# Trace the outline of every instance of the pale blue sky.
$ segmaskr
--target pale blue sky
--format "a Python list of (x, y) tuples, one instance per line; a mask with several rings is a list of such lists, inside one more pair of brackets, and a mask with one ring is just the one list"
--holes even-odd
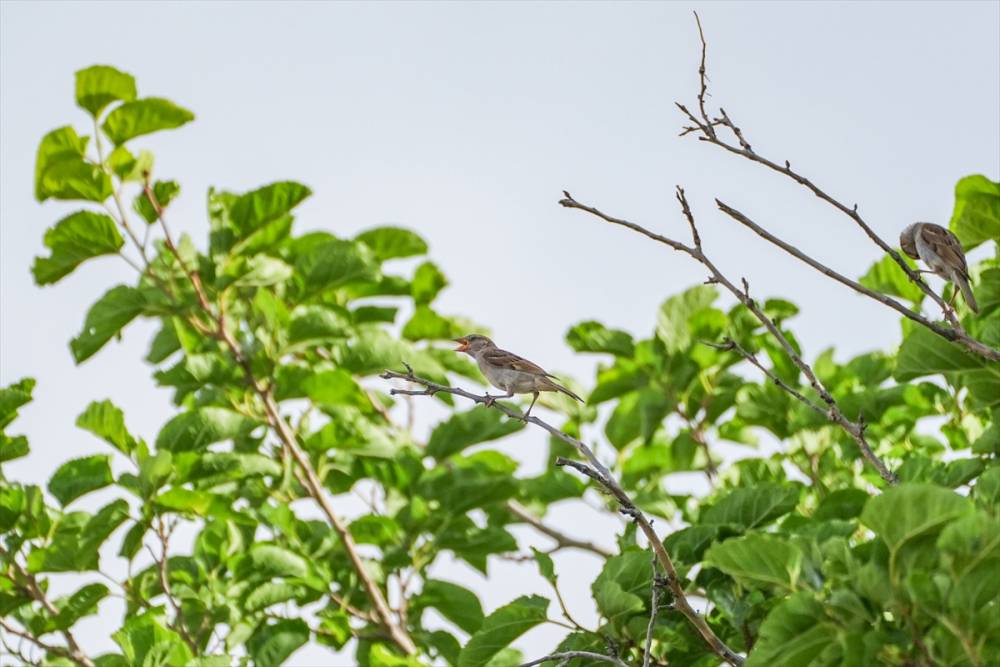
[[(28, 270), (46, 228), (72, 206), (32, 200), (33, 159), (39, 137), (56, 126), (86, 120), (72, 102), (73, 71), (93, 63), (113, 64), (136, 75), (141, 94), (168, 97), (197, 113), (195, 124), (139, 142), (155, 151), (159, 176), (180, 179), (184, 191), (171, 210), (173, 227), (205, 238), (204, 193), (210, 185), (242, 191), (280, 178), (306, 182), (316, 194), (300, 208), (299, 227), (345, 234), (392, 222), (419, 230), (453, 283), (439, 301), (442, 311), (464, 314), (492, 328), (499, 343), (548, 366), (590, 381), (596, 359), (572, 355), (561, 339), (572, 323), (592, 318), (647, 336), (664, 297), (705, 278), (699, 265), (627, 232), (556, 205), (564, 187), (582, 201), (683, 238), (687, 232), (671, 194), (676, 183), (685, 186), (701, 226), (706, 250), (730, 276), (746, 276), (757, 295), (783, 295), (804, 305), (795, 330), (810, 356), (832, 344), (850, 354), (895, 343), (899, 332), (892, 314), (795, 263), (714, 210), (717, 196), (849, 275), (860, 275), (879, 253), (857, 228), (793, 183), (692, 139), (676, 137), (682, 119), (672, 103), (696, 98), (698, 44), (690, 9), (699, 9), (708, 37), (712, 106), (723, 105), (762, 154), (790, 161), (837, 197), (856, 203), (875, 229), (891, 240), (914, 219), (948, 221), (955, 180), (972, 172), (1000, 178), (1000, 3), (371, 3), (27, 3), (7, 1), (0, 10), (0, 383), (37, 376), (36, 400), (16, 425), (32, 439), (33, 455), (8, 468), (18, 478), (42, 484), (55, 463), (101, 447), (72, 424), (89, 399), (109, 397), (125, 409), (128, 425), (150, 440), (171, 413), (167, 392), (156, 390), (140, 360), (152, 330), (142, 323), (82, 367), (74, 367), (66, 345), (91, 302), (113, 283), (133, 280), (128, 267), (113, 258), (90, 264), (56, 287), (36, 288)], [(488, 611), (523, 592), (543, 592), (541, 581), (506, 563), (495, 563), (488, 581), (458, 565), (442, 574), (482, 591)], [(617, 518), (594, 518), (574, 506), (556, 512), (567, 527), (610, 545)], [(557, 565), (570, 581), (591, 581), (597, 563), (582, 554), (559, 554)], [(535, 471), (544, 437), (531, 431), (505, 446)], [(551, 647), (564, 631), (551, 625), (528, 634), (518, 643), (531, 657)], [(587, 623), (594, 618), (586, 586), (567, 587), (569, 603)], [(108, 645), (99, 619), (83, 639), (92, 648)], [(292, 664), (315, 664), (323, 653), (303, 651)]]

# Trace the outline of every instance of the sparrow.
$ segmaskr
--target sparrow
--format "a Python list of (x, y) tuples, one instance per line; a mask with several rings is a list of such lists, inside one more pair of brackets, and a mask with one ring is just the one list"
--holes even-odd
[(555, 377), (537, 365), (515, 354), (498, 348), (490, 338), (475, 333), (455, 339), (459, 346), (455, 351), (466, 353), (475, 359), (481, 371), (492, 385), (507, 392), (504, 396), (491, 396), (487, 393), (487, 405), (491, 405), (497, 398), (509, 398), (518, 393), (533, 393), (533, 400), (521, 419), (527, 419), (541, 391), (556, 391), (561, 392), (580, 402), (584, 402), (582, 398), (563, 386), (554, 381)]
[[(905, 227), (900, 236), (900, 245), (905, 254), (913, 259), (920, 259), (929, 267), (930, 271), (921, 271), (933, 273), (957, 286), (969, 307), (974, 313), (978, 313), (978, 307), (969, 282), (970, 278), (966, 260), (962, 246), (958, 238), (949, 230), (936, 224), (925, 222), (918, 222)], [(953, 293), (951, 306), (956, 297)]]

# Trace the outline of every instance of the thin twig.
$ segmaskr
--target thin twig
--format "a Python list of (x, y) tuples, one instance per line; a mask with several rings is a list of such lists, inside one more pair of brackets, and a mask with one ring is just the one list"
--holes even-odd
[(825, 412), (826, 417), (841, 426), (858, 445), (865, 459), (869, 461), (883, 479), (890, 484), (895, 484), (897, 479), (874, 452), (864, 436), (864, 425), (860, 420), (856, 423), (848, 419), (842, 412), (836, 401), (795, 348), (774, 322), (749, 295), (749, 286), (744, 278), (742, 290), (731, 282), (702, 251), (694, 219), (682, 188), (678, 186), (676, 195), (683, 214), (692, 230), (692, 235), (696, 240), (696, 247), (691, 247), (677, 241), (652, 232), (635, 223), (608, 215), (595, 208), (576, 201), (569, 193), (564, 191), (565, 198), (558, 202), (564, 207), (582, 210), (610, 223), (623, 226), (686, 254), (706, 267), (710, 274), (709, 283), (722, 285), (731, 293), (760, 321), (779, 344), (794, 364), (803, 374), (828, 408)]
[(651, 649), (654, 630), (659, 609), (659, 604), (660, 590), (658, 578), (657, 562), (655, 557), (652, 562), (651, 599), (651, 609), (649, 622), (647, 628), (644, 651), (643, 662), (643, 667), (649, 667), (651, 659)]
[[(684, 127), (681, 134), (698, 133), (698, 139), (717, 146), (731, 153), (762, 165), (793, 180), (851, 219), (865, 234), (874, 243), (898, 265), (911, 282), (934, 301), (942, 311), (951, 327), (943, 327), (921, 317), (914, 317), (891, 303), (838, 278), (807, 259), (804, 253), (791, 253), (797, 258), (803, 261), (859, 291), (900, 312), (947, 340), (958, 343), (974, 354), (992, 361), (1000, 361), (1000, 351), (973, 338), (965, 331), (952, 308), (921, 277), (920, 272), (912, 268), (896, 250), (876, 233), (858, 212), (857, 204), (849, 206), (830, 195), (811, 180), (791, 168), (790, 160), (780, 164), (760, 155), (753, 150), (740, 129), (720, 107), (720, 118), (710, 119), (704, 107), (705, 85), (705, 52), (707, 48), (700, 21), (696, 13), (696, 21), (702, 44), (702, 52), (699, 70), (701, 81), (698, 97), (700, 118), (687, 109), (683, 104), (675, 103), (678, 108), (695, 125)], [(725, 141), (714, 128), (720, 125), (729, 127), (736, 138), (738, 145)]]
[(572, 467), (602, 485), (619, 503), (621, 512), (632, 518), (643, 533), (661, 566), (667, 574), (670, 589), (674, 595), (676, 608), (689, 620), (711, 649), (724, 660), (735, 666), (743, 665), (744, 659), (727, 646), (714, 632), (705, 620), (690, 604), (681, 585), (671, 558), (648, 518), (635, 504), (606, 466), (595, 455), (588, 445), (533, 415), (526, 416), (484, 395), (475, 394), (460, 388), (439, 384), (415, 375), (410, 367), (406, 363), (407, 373), (386, 370), (381, 376), (384, 380), (399, 379), (423, 386), (424, 390), (391, 389), (389, 394), (432, 395), (443, 392), (462, 397), (498, 410), (512, 418), (536, 425), (555, 437), (572, 446), (588, 461), (590, 465), (561, 458), (557, 459), (556, 464)]
[(559, 548), (575, 548), (588, 551), (604, 558), (612, 557), (612, 552), (592, 542), (573, 538), (544, 523), (518, 502), (512, 500), (507, 502), (506, 507), (511, 513), (540, 532), (556, 541)]
[(152, 549), (147, 547), (157, 566), (161, 587), (168, 601), (174, 612), (174, 620), (168, 624), (172, 629), (176, 630), (195, 656), (199, 654), (198, 644), (189, 634), (183, 619), (181, 605), (173, 594), (169, 581), (168, 563), (170, 534), (165, 528), (162, 516), (158, 516), (156, 523), (155, 531), (161, 546), (161, 555), (158, 559)]
[(534, 667), (549, 662), (560, 660), (567, 660), (577, 658), (607, 663), (621, 667), (629, 667), (626, 663), (615, 657), (597, 653), (585, 651), (568, 651), (553, 654), (521, 664), (519, 667)]

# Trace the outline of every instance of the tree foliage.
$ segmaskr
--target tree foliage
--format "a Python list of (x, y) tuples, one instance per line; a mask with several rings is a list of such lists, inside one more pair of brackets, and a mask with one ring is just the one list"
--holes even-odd
[[(473, 591), (427, 573), (445, 553), (488, 575), (491, 558), (523, 551), (509, 528), (530, 513), (541, 526), (549, 505), (591, 498), (614, 514), (620, 503), (554, 463), (578, 453), (556, 437), (549, 440), (549, 468), (539, 477), (518, 475), (518, 462), (490, 446), (526, 426), (494, 410), (460, 405), (450, 393), (435, 396), (450, 411), (423, 442), (398, 419), (388, 385), (372, 376), (408, 364), (418, 376), (443, 384), (484, 382), (476, 368), (439, 343), (474, 325), (434, 307), (447, 282), (418, 233), (380, 226), (352, 238), (294, 231), (296, 207), (312, 193), (306, 185), (284, 180), (244, 193), (209, 190), (205, 239), (172, 238), (167, 222), (180, 179), (159, 180), (140, 138), (193, 121), (194, 114), (166, 99), (141, 97), (131, 75), (97, 65), (77, 73), (76, 102), (92, 119), (91, 137), (65, 125), (42, 138), (36, 161), (35, 197), (78, 201), (81, 209), (53, 224), (33, 269), (38, 285), (58, 284), (83, 263), (119, 254), (137, 269), (137, 278), (99, 295), (69, 347), (78, 364), (101, 352), (138, 317), (159, 324), (146, 358), (157, 386), (171, 388), (176, 411), (157, 433), (134, 433), (121, 410), (100, 396), (82, 409), (76, 425), (94, 437), (94, 454), (57, 465), (45, 489), (0, 476), (0, 617), (9, 654), (49, 665), (279, 665), (309, 641), (340, 649), (350, 643), (357, 663), (368, 667), (516, 665), (524, 659), (510, 644), (534, 626), (561, 618), (550, 598), (532, 594), (486, 611)], [(747, 307), (706, 284), (666, 297), (646, 338), (587, 319), (568, 329), (567, 345), (601, 360), (582, 407), (561, 396), (542, 398), (570, 436), (585, 434), (637, 507), (654, 516), (685, 593), (697, 600), (712, 631), (751, 665), (994, 665), (1000, 654), (1000, 367), (904, 318), (898, 348), (844, 358), (830, 348), (811, 365), (844, 413), (863, 422), (868, 442), (899, 478), (892, 486), (866, 464), (853, 437), (747, 364), (747, 352), (786, 386), (818, 404), (821, 396)], [(589, 588), (601, 619), (597, 627), (576, 626), (552, 652), (586, 651), (638, 666), (650, 646), (650, 664), (715, 665), (721, 660), (679, 611), (642, 538), (626, 518), (611, 553)], [(962, 311), (965, 330), (987, 345), (1000, 346), (1000, 185), (975, 175), (958, 181), (952, 228), (969, 248), (993, 240), (992, 253), (972, 267), (980, 316)], [(113, 594), (125, 597), (125, 616), (107, 620), (117, 650), (94, 656), (81, 647), (73, 628)], [(35, 380), (26, 379), (0, 390), (0, 463), (28, 455), (26, 438), (9, 432), (20, 408), (30, 401)], [(922, 305), (923, 295), (896, 264), (882, 259), (861, 279), (864, 286)], [(369, 512), (348, 522), (337, 514), (338, 498), (360, 487), (377, 490)], [(775, 297), (760, 304), (789, 341), (798, 306)], [(533, 550), (540, 592), (564, 587), (547, 552)], [(49, 596), (47, 578), (61, 572), (77, 572), (86, 583), (67, 597)], [(677, 491), (677, 473), (705, 474), (712, 491), (694, 496)], [(102, 488), (114, 498), (94, 512), (79, 510), (77, 500)], [(198, 531), (192, 549), (178, 549), (169, 539), (182, 523)], [(129, 564), (127, 574), (104, 577), (112, 553)], [(585, 530), (550, 526), (561, 549), (572, 545), (559, 534)], [(741, 453), (725, 459), (712, 450), (723, 442)], [(395, 260), (424, 257), (413, 271)], [(586, 658), (568, 658), (567, 666), (594, 664)], [(434, 609), (448, 624), (431, 622)]]

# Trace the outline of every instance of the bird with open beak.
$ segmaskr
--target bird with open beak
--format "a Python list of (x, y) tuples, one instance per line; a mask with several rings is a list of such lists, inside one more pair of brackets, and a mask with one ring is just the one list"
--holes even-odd
[[(925, 222), (919, 222), (907, 226), (900, 235), (900, 245), (905, 254), (914, 259), (920, 259), (928, 266), (931, 272), (948, 281), (952, 282), (962, 294), (969, 307), (974, 313), (978, 313), (978, 307), (971, 288), (967, 263), (961, 241), (949, 230), (936, 224)], [(954, 306), (955, 292), (951, 300)]]
[(556, 391), (561, 392), (580, 402), (584, 402), (582, 398), (563, 386), (554, 381), (555, 377), (537, 365), (515, 354), (498, 348), (490, 338), (475, 333), (455, 339), (459, 346), (456, 351), (465, 353), (473, 357), (484, 375), (492, 385), (506, 392), (504, 396), (487, 396), (487, 405), (491, 405), (497, 398), (511, 398), (514, 394), (533, 393), (533, 400), (522, 418), (527, 419), (541, 391)]

